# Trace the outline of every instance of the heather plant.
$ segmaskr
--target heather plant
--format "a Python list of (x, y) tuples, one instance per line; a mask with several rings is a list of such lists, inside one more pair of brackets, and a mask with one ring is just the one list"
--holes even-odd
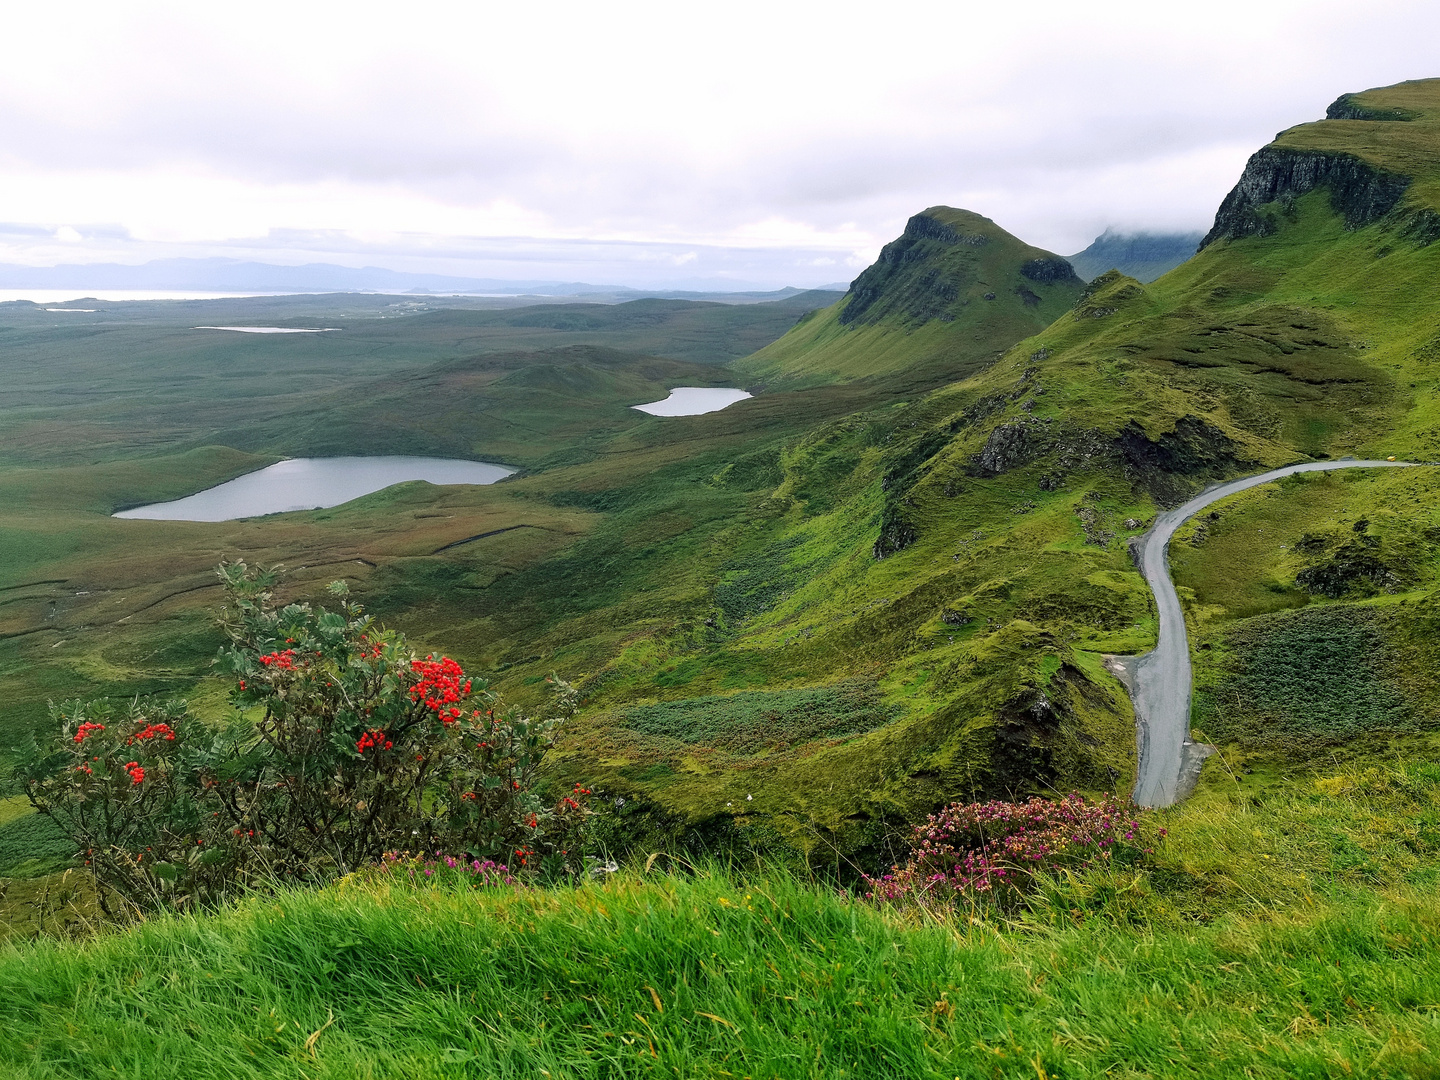
[(50, 748), (33, 747), (20, 768), (29, 800), (71, 834), (105, 897), (118, 896), (133, 906), (183, 906), (216, 898), (249, 877), (291, 882), (347, 874), (396, 850), (447, 851), (547, 878), (577, 874), (583, 864), (579, 846), (589, 792), (577, 785), (557, 800), (544, 799), (536, 774), (561, 725), (575, 708), (575, 691), (557, 679), (552, 715), (532, 718), (509, 706), (450, 657), (417, 654), (402, 635), (382, 628), (336, 583), (330, 587), (338, 611), (275, 601), (276, 575), (235, 563), (219, 567), (228, 600), (219, 620), (229, 639), (216, 664), (233, 681), (231, 719), (214, 726), (197, 720), (183, 702), (70, 702), (53, 709), (59, 734)]
[(1153, 849), (1144, 845), (1138, 808), (1110, 796), (1090, 803), (1074, 793), (1057, 799), (1033, 798), (1021, 803), (999, 801), (951, 804), (912, 829), (911, 853), (905, 865), (866, 881), (869, 899), (886, 902), (939, 905), (986, 900), (1003, 906), (1015, 903), (1033, 888), (1039, 875), (1061, 871), (1133, 863)]
[(387, 852), (375, 866), (367, 869), (366, 876), (373, 881), (398, 881), (406, 884), (469, 889), (486, 889), (521, 886), (521, 880), (507, 865), (489, 860), (451, 856), (438, 851), (433, 854), (423, 853)]

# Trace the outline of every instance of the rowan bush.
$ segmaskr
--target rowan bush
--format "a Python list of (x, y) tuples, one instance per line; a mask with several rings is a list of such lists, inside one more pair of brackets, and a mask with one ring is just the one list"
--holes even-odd
[(30, 801), (72, 835), (103, 893), (138, 907), (193, 905), (216, 899), (246, 880), (297, 881), (343, 875), (398, 850), (454, 852), (474, 861), (509, 865), (516, 874), (553, 877), (580, 873), (587, 790), (578, 786), (556, 799), (544, 798), (536, 773), (577, 699), (572, 687), (555, 678), (549, 713), (536, 718), (504, 704), (483, 679), (469, 675), (451, 657), (418, 654), (401, 634), (381, 628), (337, 583), (329, 587), (337, 610), (275, 601), (276, 574), (236, 562), (218, 568), (228, 599), (218, 621), (230, 640), (215, 663), (232, 684), (229, 719), (214, 724), (198, 720), (183, 701), (70, 702), (52, 708), (57, 730), (50, 746), (32, 745), (19, 768)]

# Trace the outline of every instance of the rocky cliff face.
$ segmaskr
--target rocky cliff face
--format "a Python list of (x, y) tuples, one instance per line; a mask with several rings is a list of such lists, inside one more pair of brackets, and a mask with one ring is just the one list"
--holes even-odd
[(1068, 282), (1078, 286), (1083, 283), (1067, 260), (1057, 257), (1052, 258), (1038, 258), (1027, 261), (1020, 268), (1020, 273), (1030, 280), (1043, 283)]
[(1211, 230), (1200, 243), (1201, 249), (1218, 240), (1267, 235), (1275, 230), (1274, 218), (1260, 211), (1267, 204), (1291, 200), (1323, 186), (1330, 188), (1332, 208), (1344, 217), (1349, 228), (1359, 228), (1380, 219), (1394, 208), (1410, 183), (1410, 178), (1378, 169), (1350, 154), (1266, 147), (1251, 157), (1238, 184), (1223, 201)]
[(1418, 114), (1402, 108), (1368, 106), (1360, 103), (1356, 94), (1344, 94), (1327, 108), (1326, 118), (1333, 120), (1349, 120), (1401, 122), (1415, 120)]

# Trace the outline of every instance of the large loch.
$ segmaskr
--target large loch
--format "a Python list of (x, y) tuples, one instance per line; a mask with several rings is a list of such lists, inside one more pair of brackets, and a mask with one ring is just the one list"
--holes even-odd
[(359, 457), (291, 458), (181, 499), (123, 510), (115, 518), (217, 522), (291, 511), (334, 507), (398, 483), (421, 480), (438, 485), (488, 485), (513, 474), (514, 470), (498, 464), (452, 459), (400, 456)]

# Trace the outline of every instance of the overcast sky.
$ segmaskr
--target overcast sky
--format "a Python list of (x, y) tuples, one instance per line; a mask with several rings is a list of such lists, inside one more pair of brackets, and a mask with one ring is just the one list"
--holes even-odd
[(1252, 151), (1287, 125), (1317, 119), (1340, 92), (1440, 74), (1440, 5), (1433, 0), (1226, 0), (909, 2), (541, 3), (287, 3), (9, 5), (4, 18), (5, 60), (0, 66), (0, 262), (38, 264), (218, 255), (285, 263), (324, 261), (477, 276), (539, 278), (654, 287), (669, 284), (811, 285), (852, 279), (915, 211), (941, 202), (978, 211), (1028, 241), (1067, 255), (1105, 229), (1203, 230)]

